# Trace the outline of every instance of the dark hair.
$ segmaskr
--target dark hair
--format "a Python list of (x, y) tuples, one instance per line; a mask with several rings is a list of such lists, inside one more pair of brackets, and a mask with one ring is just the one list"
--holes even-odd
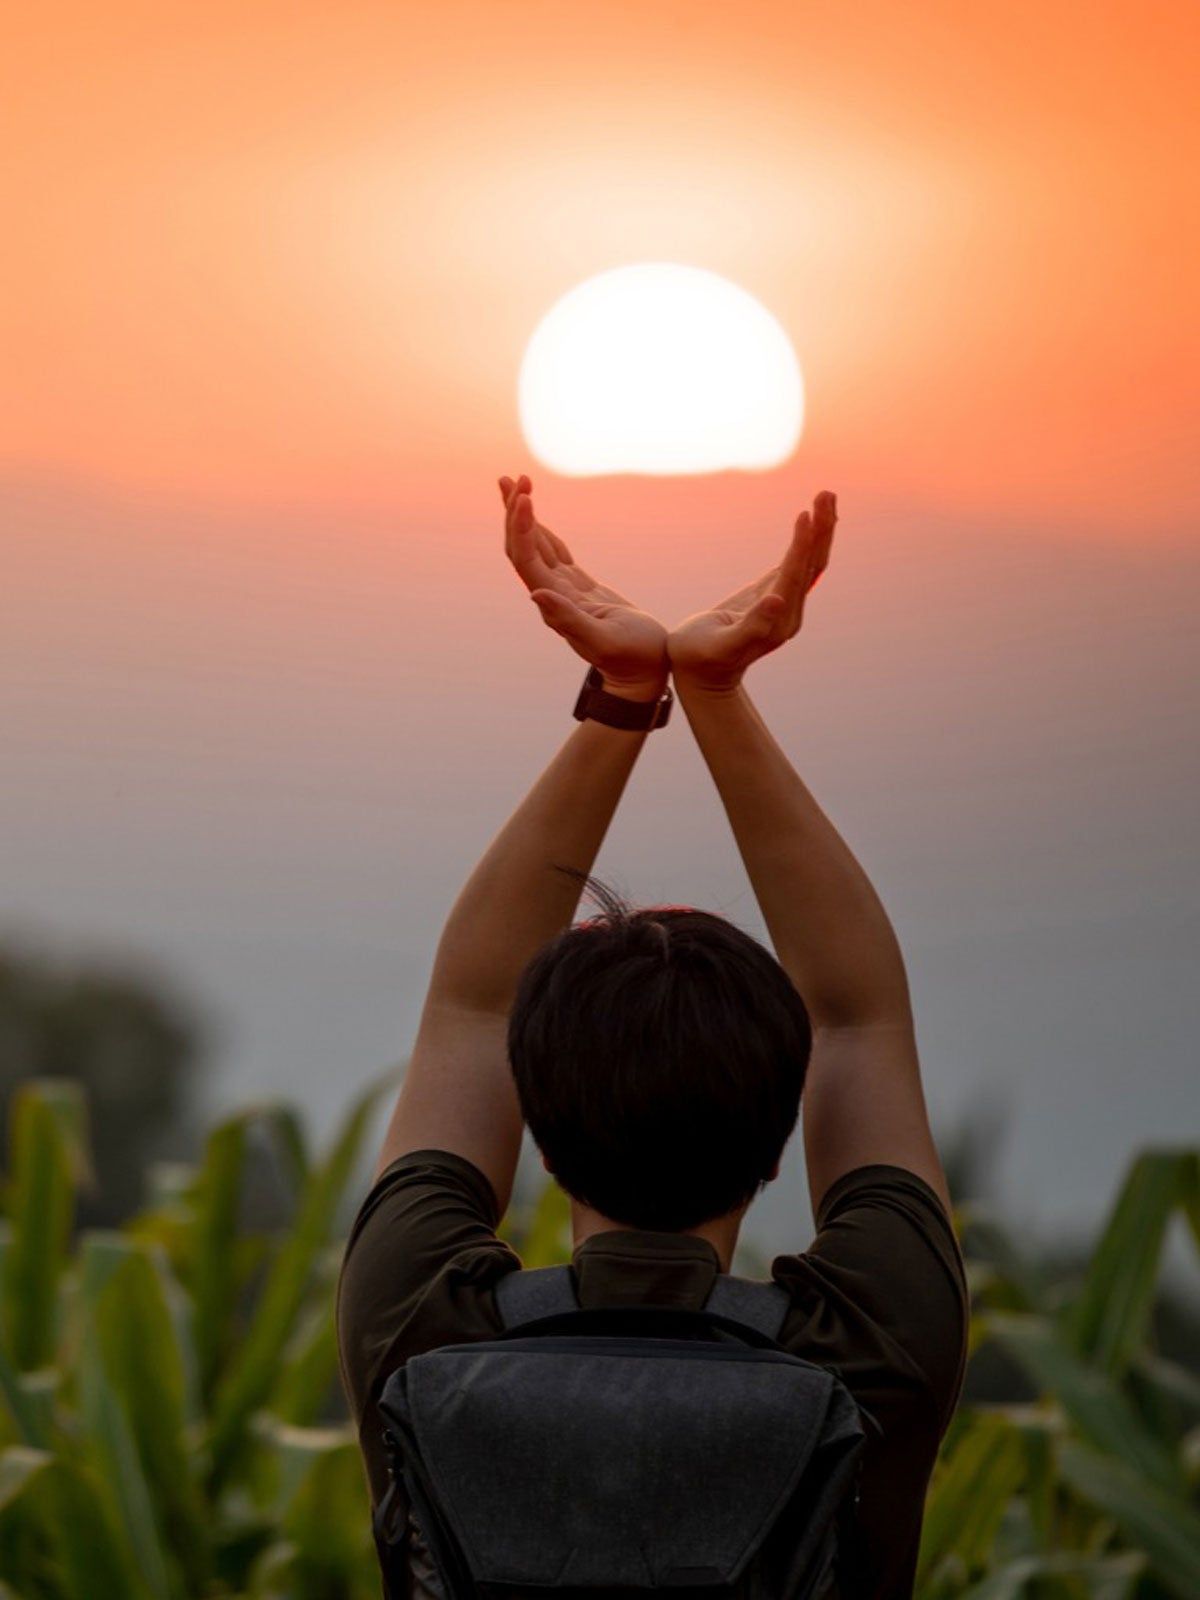
[(810, 1019), (800, 995), (774, 956), (752, 937), (716, 914), (684, 906), (632, 907), (610, 887), (574, 868), (559, 867), (585, 885), (602, 908), (601, 914), (564, 930), (535, 952), (520, 976), (508, 1023), (508, 1053), (525, 1122), (560, 1186), (576, 1199), (625, 1227), (681, 1231), (726, 1214), (750, 1200), (765, 1186), (797, 1122), (811, 1044)]

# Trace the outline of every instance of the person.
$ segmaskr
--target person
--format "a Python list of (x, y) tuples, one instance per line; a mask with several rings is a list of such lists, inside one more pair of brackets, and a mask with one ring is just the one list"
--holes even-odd
[[(945, 1177), (926, 1115), (905, 964), (892, 926), (869, 879), (771, 734), (744, 687), (747, 668), (800, 631), (806, 598), (828, 565), (837, 518), (836, 497), (824, 492), (797, 518), (784, 557), (761, 577), (671, 630), (578, 566), (565, 542), (534, 517), (530, 478), (501, 478), (507, 555), (548, 625), (594, 670), (605, 693), (643, 708), (679, 700), (722, 801), (776, 953), (722, 917), (683, 905), (633, 909), (589, 874), (649, 729), (619, 727), (585, 714), (488, 848), (452, 907), (437, 949), (419, 1028), (370, 1189), (353, 1224), (339, 1279), (337, 1309), (341, 1376), (358, 1428), (372, 1502), (386, 1493), (387, 1471), (375, 1405), (386, 1378), (413, 1354), (501, 1332), (493, 1287), (522, 1260), (495, 1232), (507, 1209), (525, 1125), (545, 1165), (572, 1200), (572, 1278), (582, 1305), (648, 1302), (698, 1308), (719, 1272), (729, 1272), (747, 1206), (775, 1176), (802, 1107), (803, 1147), (816, 1236), (807, 1250), (774, 1256), (769, 1273), (792, 1300), (779, 1337), (786, 1350), (833, 1368), (870, 1415), (859, 1490), (860, 1567), (870, 1600), (899, 1600), (913, 1590), (926, 1486), (962, 1386), (968, 1331), (968, 1296)], [(409, 1553), (417, 1600), (439, 1591), (419, 1539)], [(604, 914), (572, 926), (583, 886), (596, 885)]]

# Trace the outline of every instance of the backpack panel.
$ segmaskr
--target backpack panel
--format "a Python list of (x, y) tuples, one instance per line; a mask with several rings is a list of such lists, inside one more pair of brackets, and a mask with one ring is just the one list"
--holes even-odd
[(409, 1359), (386, 1383), (379, 1406), (393, 1472), (393, 1489), (376, 1513), (375, 1534), (388, 1595), (398, 1600), (412, 1591), (404, 1530), (410, 1524), (439, 1574), (434, 1600), (649, 1600), (652, 1588), (673, 1588), (676, 1600), (838, 1600), (860, 1592), (848, 1563), (856, 1550), (855, 1489), (866, 1417), (834, 1372), (785, 1351), (776, 1342), (791, 1300), (778, 1285), (720, 1274), (702, 1310), (634, 1304), (581, 1309), (566, 1265), (509, 1272), (494, 1291), (504, 1330), (494, 1340), (439, 1347)]
[(627, 1340), (575, 1339), (443, 1348), (410, 1359), (385, 1392), (384, 1409), (412, 1438), (475, 1584), (631, 1588), (735, 1583), (800, 1482), (826, 1420), (834, 1380), (829, 1373), (783, 1354), (698, 1344), (679, 1350), (673, 1341), (644, 1341), (672, 1347), (631, 1357)]

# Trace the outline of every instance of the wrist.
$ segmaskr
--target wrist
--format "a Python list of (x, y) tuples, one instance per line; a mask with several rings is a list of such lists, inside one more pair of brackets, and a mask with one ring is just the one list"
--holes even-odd
[(620, 681), (603, 674), (601, 686), (604, 691), (617, 697), (643, 703), (660, 700), (668, 685), (668, 674), (664, 672), (661, 676), (642, 680)]
[(743, 686), (741, 677), (732, 681), (711, 681), (684, 674), (675, 673), (672, 678), (675, 691), (681, 700), (687, 699), (709, 701), (735, 698), (741, 691)]

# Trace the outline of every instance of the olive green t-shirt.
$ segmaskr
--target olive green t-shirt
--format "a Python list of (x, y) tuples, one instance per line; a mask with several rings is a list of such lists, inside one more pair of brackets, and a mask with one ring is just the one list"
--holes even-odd
[[(769, 1271), (793, 1300), (778, 1342), (791, 1352), (834, 1369), (882, 1430), (868, 1429), (862, 1460), (859, 1515), (869, 1600), (904, 1600), (912, 1591), (926, 1489), (940, 1442), (960, 1395), (966, 1356), (968, 1301), (961, 1251), (941, 1203), (923, 1179), (900, 1167), (872, 1164), (843, 1175), (820, 1201), (814, 1240), (806, 1252), (774, 1256)], [(371, 1189), (353, 1224), (338, 1284), (337, 1318), (342, 1379), (359, 1432), (373, 1503), (386, 1493), (387, 1472), (375, 1407), (387, 1377), (409, 1357), (444, 1344), (496, 1337), (503, 1327), (492, 1292), (497, 1280), (523, 1263), (497, 1233), (497, 1198), (484, 1172), (456, 1152), (425, 1148), (407, 1153), (389, 1166)], [(622, 1229), (593, 1234), (573, 1250), (572, 1265), (581, 1305), (653, 1302), (698, 1309), (721, 1268), (716, 1250), (707, 1240), (684, 1233)]]

